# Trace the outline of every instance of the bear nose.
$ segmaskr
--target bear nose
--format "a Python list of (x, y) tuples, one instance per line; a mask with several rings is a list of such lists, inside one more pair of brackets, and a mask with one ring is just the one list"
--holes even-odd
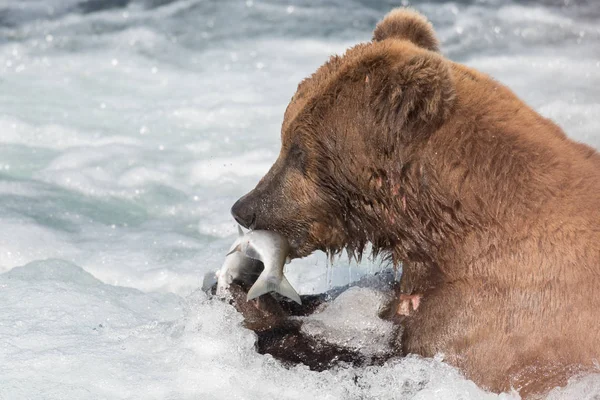
[(254, 223), (256, 219), (256, 215), (253, 208), (246, 199), (246, 195), (237, 201), (231, 208), (231, 213), (235, 220), (242, 226), (248, 229), (252, 229)]

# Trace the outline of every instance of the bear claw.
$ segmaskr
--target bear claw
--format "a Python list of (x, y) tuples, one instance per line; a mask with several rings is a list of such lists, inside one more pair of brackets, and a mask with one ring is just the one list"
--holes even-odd
[(414, 294), (415, 295), (400, 294), (399, 300), (400, 301), (397, 312), (398, 315), (409, 316), (411, 311), (411, 305), (412, 307), (412, 311), (416, 311), (418, 309), (422, 295)]

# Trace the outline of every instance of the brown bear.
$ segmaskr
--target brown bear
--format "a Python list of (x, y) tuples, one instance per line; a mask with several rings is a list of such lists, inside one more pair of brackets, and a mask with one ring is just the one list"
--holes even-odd
[(366, 247), (403, 267), (398, 311), (402, 327), (401, 352), (431, 357), (439, 353), (481, 387), (497, 392), (516, 389), (524, 396), (542, 393), (581, 372), (595, 369), (600, 359), (600, 155), (594, 149), (569, 139), (557, 125), (535, 112), (507, 88), (487, 75), (442, 57), (433, 28), (422, 15), (408, 9), (398, 9), (389, 13), (376, 27), (372, 41), (352, 47), (342, 57), (334, 56), (299, 85), (286, 110), (281, 132), (282, 146), (278, 159), (257, 187), (233, 204), (232, 213), (239, 223), (248, 228), (273, 230), (289, 238), (293, 257), (303, 257), (319, 249), (333, 255), (345, 250), (359, 258)]

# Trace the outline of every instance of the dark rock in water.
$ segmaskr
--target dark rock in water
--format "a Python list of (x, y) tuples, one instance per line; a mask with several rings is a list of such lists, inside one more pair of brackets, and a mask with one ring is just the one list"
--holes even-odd
[(257, 333), (257, 351), (261, 354), (270, 354), (287, 365), (303, 364), (316, 371), (323, 371), (339, 365), (348, 364), (353, 366), (376, 365), (382, 365), (389, 357), (374, 359), (363, 355), (360, 351), (344, 348), (305, 334), (300, 330), (301, 322), (295, 320), (295, 323), (290, 323), (283, 326)]
[[(384, 273), (377, 277), (373, 277), (354, 283), (352, 288), (348, 286), (333, 289), (327, 293), (301, 296), (302, 304), (298, 304), (274, 293), (262, 296), (256, 300), (246, 301), (246, 293), (250, 286), (247, 282), (235, 282), (230, 285), (231, 303), (244, 317), (244, 326), (257, 334), (256, 350), (261, 354), (269, 354), (286, 365), (304, 364), (312, 370), (321, 371), (337, 366), (348, 365), (357, 366), (380, 365), (390, 358), (399, 355), (397, 349), (401, 347), (393, 344), (398, 340), (400, 325), (389, 322), (395, 316), (388, 312), (394, 297), (396, 282)], [(356, 331), (357, 327), (347, 326), (342, 322), (333, 327), (325, 324), (318, 329), (306, 329), (307, 324), (314, 324), (328, 307), (332, 306), (337, 298), (354, 290), (365, 290), (366, 286), (374, 293), (381, 293), (382, 303), (373, 309), (370, 316), (373, 321), (379, 320), (390, 325), (378, 342), (368, 338), (369, 332), (364, 332), (365, 340), (369, 340), (369, 346), (358, 346), (350, 340), (339, 339), (339, 331), (346, 331), (348, 337), (353, 338), (361, 333)], [(325, 313), (320, 319), (332, 320)], [(345, 303), (335, 305), (343, 310)], [(374, 351), (372, 346), (378, 346)]]

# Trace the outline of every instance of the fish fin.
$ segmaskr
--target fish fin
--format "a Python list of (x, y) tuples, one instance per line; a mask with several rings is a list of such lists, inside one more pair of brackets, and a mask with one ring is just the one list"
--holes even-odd
[(301, 298), (285, 277), (284, 275), (279, 283), (275, 279), (270, 279), (266, 276), (261, 275), (247, 293), (247, 301), (254, 299), (264, 294), (274, 291), (282, 295), (291, 299), (301, 305)]
[(274, 290), (277, 286), (277, 283), (272, 280), (269, 280), (265, 275), (261, 274), (256, 281), (249, 290), (247, 294), (247, 301), (257, 298), (262, 295)]
[(244, 236), (244, 233), (240, 225), (238, 225), (238, 236), (240, 237)]
[(297, 292), (296, 291), (291, 285), (284, 275), (280, 284), (279, 287), (276, 291), (282, 295), (291, 299), (297, 303), (301, 305), (302, 304), (301, 299)]
[(236, 245), (232, 250), (228, 252), (226, 256), (228, 256), (236, 252), (241, 252), (241, 245), (240, 244)]

